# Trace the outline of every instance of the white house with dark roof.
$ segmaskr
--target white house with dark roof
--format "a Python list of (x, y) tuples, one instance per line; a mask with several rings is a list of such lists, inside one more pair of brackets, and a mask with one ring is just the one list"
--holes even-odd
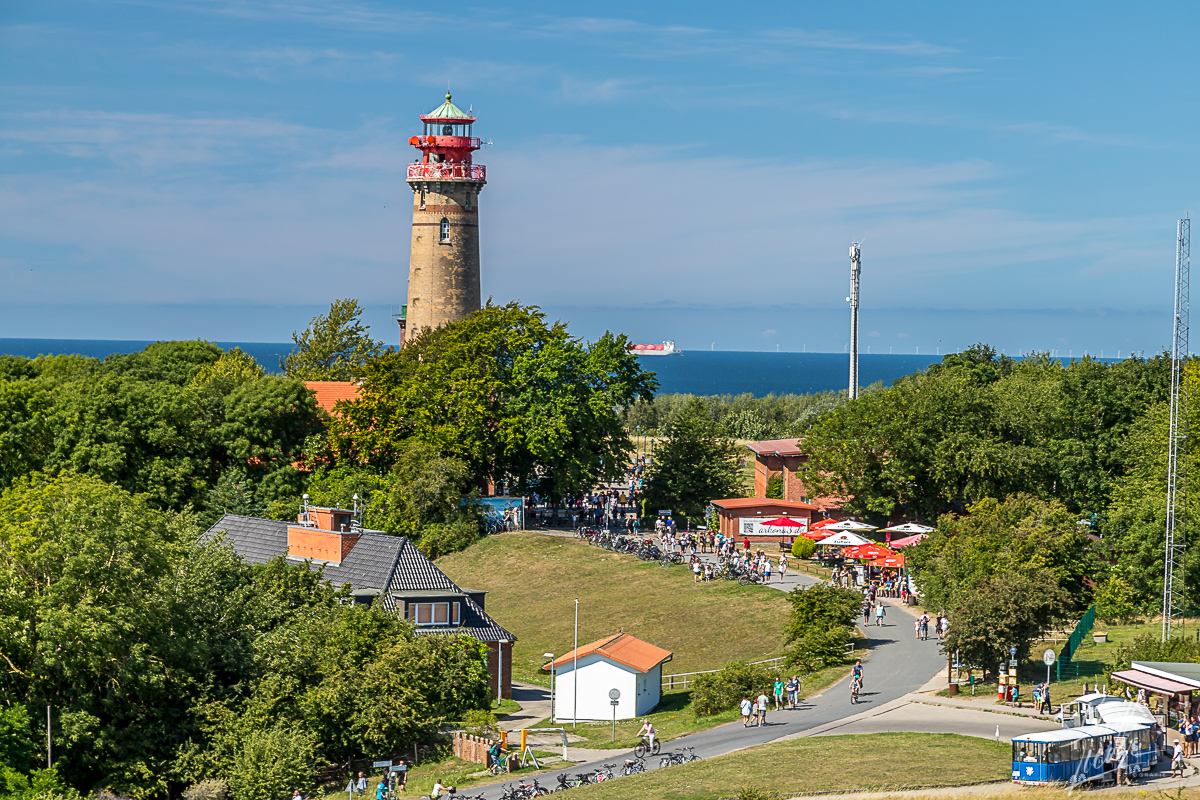
[(348, 584), (356, 603), (378, 603), (412, 621), (419, 634), (464, 633), (486, 643), (492, 693), (500, 682), (502, 697), (511, 697), (512, 646), (517, 639), (484, 611), (486, 592), (460, 588), (429, 560), (408, 538), (360, 528), (354, 511), (306, 506), (294, 522), (226, 514), (205, 533), (206, 537), (223, 536), (243, 560), (261, 565), (281, 555), (298, 565), (306, 564), (312, 569), (323, 569), (323, 576), (338, 588)]

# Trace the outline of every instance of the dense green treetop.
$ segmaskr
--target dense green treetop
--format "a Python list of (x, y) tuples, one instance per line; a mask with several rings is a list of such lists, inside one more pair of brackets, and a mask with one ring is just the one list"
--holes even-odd
[(519, 492), (533, 485), (553, 497), (592, 489), (598, 480), (622, 476), (631, 444), (616, 411), (651, 394), (657, 384), (626, 349), (626, 337), (607, 334), (589, 345), (571, 337), (562, 323), (549, 324), (540, 309), (512, 304), (501, 306), (490, 305), (456, 323), (423, 332), (398, 351), (385, 353), (368, 364), (362, 377), (360, 400), (340, 404), (333, 425), (335, 452), (342, 463), (358, 463), (382, 472), (392, 468), (405, 441), (414, 438), (467, 463), (477, 478), (512, 476)]
[(646, 514), (653, 514), (658, 509), (671, 509), (675, 514), (697, 519), (704, 518), (710, 500), (742, 496), (746, 489), (737, 458), (740, 451), (717, 422), (711, 418), (702, 402), (694, 397), (675, 416), (666, 433), (666, 439), (655, 449), (653, 462), (647, 473), (645, 492)]
[(928, 520), (986, 497), (1002, 498), (1019, 491), (1061, 500), (1075, 513), (1096, 513), (1102, 509), (1113, 480), (1124, 473), (1127, 465), (1123, 441), (1137, 421), (1166, 396), (1170, 362), (1164, 357), (1108, 363), (1086, 358), (1067, 366), (1041, 355), (1018, 361), (996, 356), (994, 349), (978, 345), (924, 371), (900, 380), (892, 387), (840, 406), (813, 426), (804, 443), (812, 459), (807, 477), (815, 494), (852, 497), (848, 509), (882, 516), (895, 513)]
[(355, 299), (339, 299), (332, 302), (328, 315), (318, 315), (311, 320), (309, 327), (302, 332), (293, 332), (292, 337), (297, 349), (279, 361), (280, 366), (288, 377), (303, 381), (349, 381), (360, 377), (368, 361), (377, 357), (384, 350), (384, 344), (371, 338), (369, 327), (362, 324), (361, 315), (363, 310)]

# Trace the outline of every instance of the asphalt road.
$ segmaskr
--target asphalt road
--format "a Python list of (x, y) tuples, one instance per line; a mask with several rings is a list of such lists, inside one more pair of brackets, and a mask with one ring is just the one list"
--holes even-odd
[[(865, 628), (871, 650), (864, 658), (864, 689), (857, 704), (850, 703), (849, 677), (807, 701), (796, 711), (768, 712), (766, 726), (746, 728), (738, 721), (673, 740), (663, 745), (663, 753), (686, 746), (693, 747), (696, 755), (707, 758), (794, 735), (883, 705), (925, 685), (946, 663), (934, 638), (924, 641), (914, 640), (913, 616), (898, 608), (898, 601), (888, 600), (889, 614), (885, 626)], [(618, 774), (625, 759), (633, 757), (631, 750), (613, 750), (602, 760), (574, 765), (558, 771), (536, 776), (542, 786), (553, 790), (558, 784), (557, 775), (589, 772), (603, 763), (612, 764)], [(499, 798), (504, 784), (495, 784), (480, 790), (472, 789), (463, 792), (468, 795), (482, 794), (488, 800)], [(645, 759), (648, 770), (658, 768), (658, 756)], [(795, 586), (789, 574), (787, 585), (771, 584), (782, 589), (790, 589)], [(810, 576), (800, 576), (802, 582), (814, 583)], [(731, 634), (752, 633), (731, 630)]]

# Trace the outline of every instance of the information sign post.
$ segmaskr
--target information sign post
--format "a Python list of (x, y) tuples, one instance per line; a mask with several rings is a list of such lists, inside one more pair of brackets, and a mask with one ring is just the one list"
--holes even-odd
[(1043, 655), (1043, 661), (1047, 669), (1047, 678), (1046, 682), (1048, 686), (1051, 681), (1050, 672), (1052, 667), (1056, 660), (1056, 655), (1053, 649), (1046, 649)]
[(610, 702), (613, 714), (612, 740), (615, 744), (616, 715), (617, 709), (619, 703), (620, 693), (619, 689), (614, 688), (609, 691)]

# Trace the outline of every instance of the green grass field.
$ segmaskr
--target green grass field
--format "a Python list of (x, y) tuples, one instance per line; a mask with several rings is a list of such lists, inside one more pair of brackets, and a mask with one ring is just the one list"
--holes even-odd
[(579, 643), (583, 644), (622, 631), (674, 652), (674, 659), (663, 667), (663, 675), (716, 669), (733, 660), (759, 660), (783, 654), (783, 632), (790, 608), (784, 592), (761, 586), (741, 587), (730, 581), (694, 584), (690, 572), (683, 566), (669, 568), (587, 545), (575, 539), (528, 533), (513, 533), (491, 536), (463, 552), (445, 556), (436, 564), (460, 586), (488, 591), (486, 610), (518, 638), (513, 657), (513, 679), (548, 685), (550, 676), (541, 669), (546, 651), (562, 655), (573, 648), (574, 600), (579, 597)]
[(1009, 777), (1011, 752), (1009, 745), (976, 738), (946, 734), (884, 733), (867, 735), (809, 737), (752, 747), (735, 753), (572, 790), (572, 796), (585, 800), (601, 800), (605, 798), (655, 798), (659, 800), (714, 800), (736, 797), (745, 789), (758, 788), (765, 797), (784, 798), (803, 793), (892, 790), (905, 788), (951, 786), (988, 781), (1002, 781)]

